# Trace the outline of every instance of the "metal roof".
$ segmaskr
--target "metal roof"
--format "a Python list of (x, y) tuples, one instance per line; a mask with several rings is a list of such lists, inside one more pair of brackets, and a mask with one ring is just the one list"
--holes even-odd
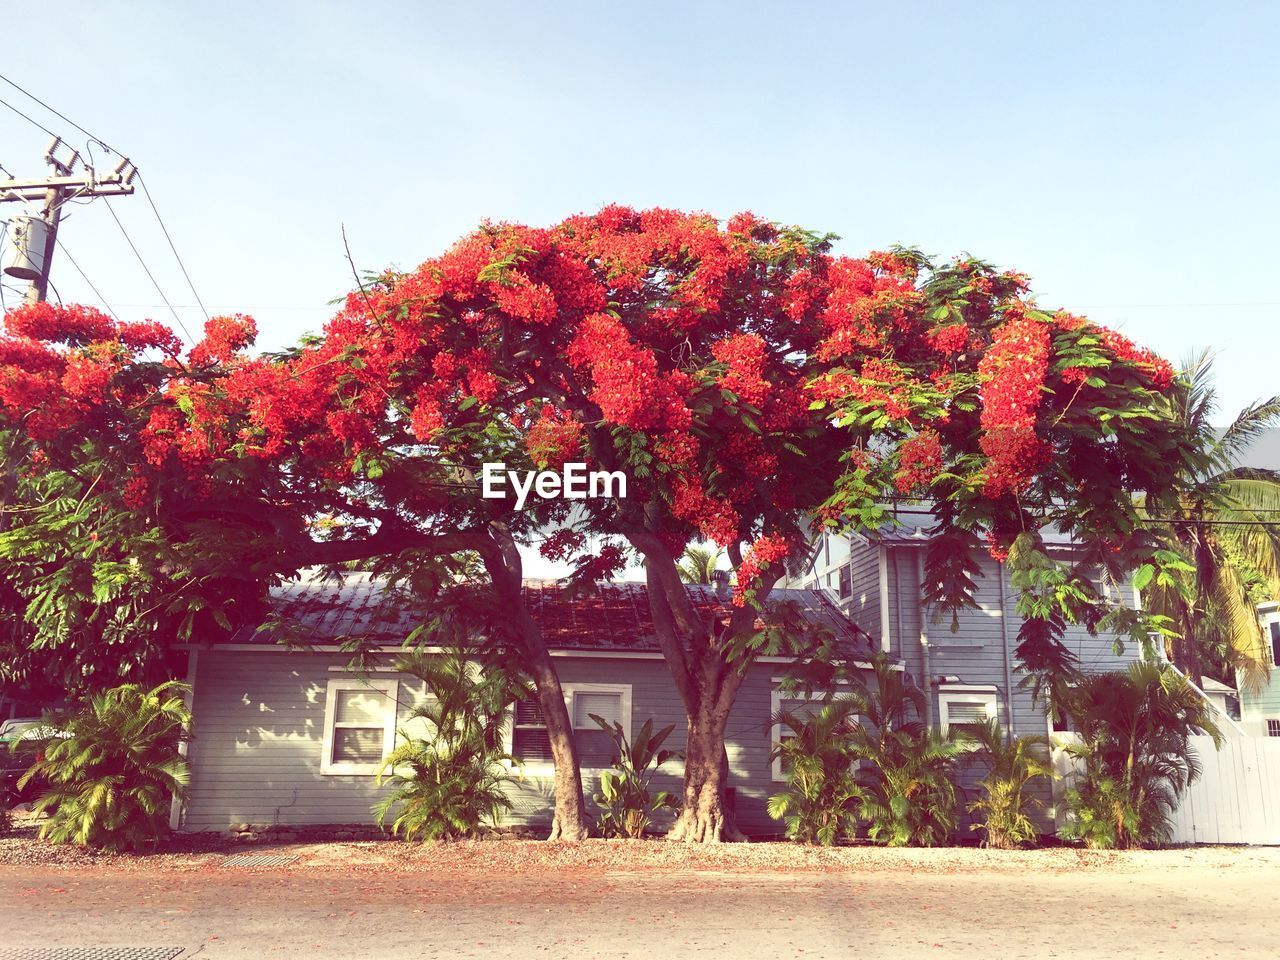
[[(366, 573), (351, 572), (337, 577), (303, 577), (271, 590), (270, 601), (275, 614), (297, 626), (307, 643), (322, 644), (355, 637), (368, 642), (399, 645), (421, 621), (425, 606), (415, 606)], [(555, 580), (525, 580), (522, 595), (532, 617), (539, 624), (548, 648), (658, 652), (646, 584), (637, 582), (600, 582), (592, 592), (571, 592)], [(858, 633), (852, 621), (819, 590), (774, 588), (768, 603), (794, 602), (808, 621), (851, 639)], [(730, 597), (711, 586), (686, 585), (694, 605), (703, 614), (726, 623), (734, 610)], [(248, 626), (236, 631), (227, 643), (275, 645), (277, 638), (266, 626)]]

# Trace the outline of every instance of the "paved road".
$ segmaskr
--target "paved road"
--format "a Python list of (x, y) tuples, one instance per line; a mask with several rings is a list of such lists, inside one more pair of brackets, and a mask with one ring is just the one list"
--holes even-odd
[(560, 957), (585, 958), (741, 957), (746, 958), (960, 958), (971, 960), (1031, 958), (1144, 958), (1275, 957), (1280, 949), (1280, 913), (1275, 906), (1280, 870), (1269, 868), (1009, 873), (610, 873), (586, 870), (511, 876), (287, 869), (240, 872), (228, 868), (178, 872), (123, 872), (101, 867), (77, 869), (2, 867), (0, 871), (0, 946), (180, 945), (201, 958), (323, 957), (328, 958)]

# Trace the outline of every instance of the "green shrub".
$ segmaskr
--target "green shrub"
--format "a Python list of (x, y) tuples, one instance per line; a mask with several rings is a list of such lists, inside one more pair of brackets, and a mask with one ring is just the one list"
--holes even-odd
[(423, 679), (428, 699), (410, 715), (423, 721), (418, 736), (401, 727), (396, 748), (384, 759), (377, 776), (379, 786), (389, 780), (393, 788), (372, 807), (378, 823), (408, 840), (442, 840), (476, 836), (486, 825), (495, 825), (512, 806), (503, 787), (512, 777), (504, 761), (515, 762), (504, 750), (503, 727), (505, 709), (529, 691), (524, 681), (493, 665), (478, 670), (463, 650), (455, 649), (438, 655), (409, 657), (397, 664), (397, 670)]
[(604, 837), (641, 838), (651, 824), (654, 815), (675, 805), (675, 799), (666, 791), (651, 792), (651, 779), (660, 766), (675, 754), (660, 748), (674, 729), (674, 723), (654, 733), (651, 719), (645, 721), (632, 741), (628, 742), (621, 725), (592, 714), (591, 719), (613, 739), (618, 754), (613, 769), (600, 774), (600, 792), (593, 797), (600, 810), (596, 826)]
[(1060, 832), (1063, 838), (1083, 841), (1086, 846), (1103, 849), (1154, 846), (1168, 840), (1172, 825), (1171, 816), (1184, 789), (1199, 776), (1199, 765), (1189, 737), (1204, 733), (1219, 741), (1221, 737), (1203, 697), (1174, 668), (1148, 661), (1131, 665), (1128, 671), (1087, 676), (1067, 694), (1063, 705), (1076, 724), (1081, 742), (1064, 746), (1084, 767), (1080, 782), (1065, 793), (1070, 818)]
[(769, 798), (767, 810), (770, 817), (783, 822), (787, 837), (804, 843), (828, 845), (857, 836), (859, 803), (863, 796), (854, 774), (853, 730), (860, 702), (847, 698), (829, 700), (813, 711), (781, 711), (773, 720), (790, 731), (775, 747), (769, 759), (779, 761), (786, 775), (786, 789)]
[(869, 838), (890, 846), (930, 846), (946, 842), (956, 828), (956, 797), (954, 777), (965, 738), (954, 728), (947, 736), (931, 729), (919, 719), (924, 713), (924, 693), (908, 681), (884, 654), (876, 651), (870, 656), (875, 688), (862, 694), (862, 720), (853, 732), (852, 755), (865, 762), (858, 778), (862, 793), (858, 808)]
[(126, 684), (91, 696), (81, 707), (50, 720), (60, 734), (49, 741), (42, 755), (19, 781), (20, 788), (35, 777), (44, 777), (49, 789), (33, 803), (33, 810), (49, 814), (38, 830), (41, 838), (57, 843), (71, 842), (117, 851), (139, 849), (167, 834), (170, 802), (175, 795), (183, 797), (189, 777), (188, 766), (178, 750), (192, 722), (184, 699), (190, 688), (170, 681), (147, 691), (137, 684)]
[[(958, 732), (943, 736), (919, 720), (924, 711), (925, 697), (881, 651), (872, 650), (850, 659), (843, 654), (793, 668), (792, 684), (811, 693), (822, 688), (821, 706), (805, 718), (781, 715), (779, 719), (793, 730), (793, 738), (778, 745), (774, 753), (788, 768), (788, 789), (770, 799), (769, 815), (784, 821), (788, 835), (807, 842), (832, 843), (842, 837), (853, 837), (861, 826), (869, 839), (891, 846), (932, 845), (945, 842), (956, 827), (956, 795), (953, 777), (963, 750), (963, 735)], [(871, 662), (874, 687), (868, 689), (861, 663)]]
[(999, 724), (994, 719), (972, 726), (970, 733), (978, 748), (972, 757), (988, 766), (987, 774), (979, 784), (982, 795), (968, 805), (968, 811), (980, 815), (980, 822), (973, 825), (973, 829), (984, 832), (984, 846), (1001, 849), (1013, 849), (1035, 842), (1038, 832), (1030, 814), (1033, 807), (1041, 805), (1041, 801), (1027, 793), (1027, 787), (1032, 781), (1053, 776), (1048, 756), (1048, 737), (1025, 736), (1007, 740)]

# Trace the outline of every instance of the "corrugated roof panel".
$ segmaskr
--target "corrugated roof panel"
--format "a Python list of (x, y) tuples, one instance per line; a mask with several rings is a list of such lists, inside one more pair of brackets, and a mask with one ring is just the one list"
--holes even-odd
[[(548, 646), (554, 649), (601, 649), (658, 651), (646, 584), (631, 582), (597, 584), (595, 592), (573, 593), (554, 581), (530, 580), (524, 584), (524, 597), (531, 616), (539, 625)], [(390, 595), (382, 584), (363, 574), (350, 574), (338, 579), (314, 578), (290, 582), (270, 592), (278, 615), (295, 621), (309, 642), (322, 643), (342, 637), (358, 637), (389, 643), (400, 643), (425, 617), (405, 605), (402, 597)], [(818, 590), (774, 589), (770, 602), (795, 602), (808, 620), (852, 637), (856, 632), (848, 619)], [(734, 611), (730, 598), (705, 585), (688, 586), (693, 606), (702, 614), (725, 622)], [(236, 632), (231, 641), (271, 644), (275, 640), (267, 629), (247, 628)]]

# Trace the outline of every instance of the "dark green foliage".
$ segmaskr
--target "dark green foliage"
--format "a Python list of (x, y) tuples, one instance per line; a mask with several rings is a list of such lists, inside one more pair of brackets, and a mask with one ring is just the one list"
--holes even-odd
[[(891, 846), (933, 845), (945, 842), (956, 828), (954, 776), (965, 738), (956, 731), (944, 736), (923, 723), (925, 697), (881, 651), (872, 650), (853, 658), (832, 656), (830, 647), (819, 651), (823, 664), (802, 667), (789, 687), (813, 692), (815, 679), (822, 678), (828, 686), (819, 699), (821, 706), (808, 716), (784, 715), (778, 719), (791, 728), (799, 743), (780, 745), (775, 754), (789, 764), (787, 789), (770, 800), (770, 814), (786, 823), (789, 836), (827, 844), (855, 834), (855, 821), (864, 826), (868, 839)], [(870, 662), (873, 686), (868, 687), (857, 664)], [(862, 761), (855, 776), (850, 774), (855, 761)]]
[(1151, 661), (1132, 664), (1128, 671), (1087, 676), (1068, 694), (1063, 705), (1077, 725), (1081, 741), (1065, 748), (1084, 763), (1082, 782), (1066, 794), (1071, 817), (1060, 833), (1064, 838), (1079, 840), (1094, 848), (1125, 848), (1151, 846), (1167, 841), (1171, 828), (1171, 815), (1183, 791), (1199, 774), (1200, 767), (1189, 737), (1204, 733), (1219, 741), (1221, 735), (1210, 718), (1209, 706), (1180, 673), (1170, 667)]
[(666, 791), (651, 792), (651, 781), (660, 766), (676, 754), (660, 748), (674, 729), (674, 723), (654, 732), (651, 718), (647, 719), (629, 743), (620, 723), (607, 721), (594, 714), (590, 718), (613, 738), (617, 754), (614, 769), (601, 773), (600, 790), (593, 798), (601, 810), (596, 824), (602, 836), (640, 838), (651, 824), (654, 815), (675, 806), (675, 799)]
[(1023, 736), (1007, 740), (997, 720), (989, 720), (970, 728), (968, 732), (977, 748), (972, 755), (975, 761), (986, 765), (987, 772), (980, 784), (982, 796), (968, 804), (968, 810), (980, 816), (982, 821), (973, 825), (973, 829), (982, 831), (985, 846), (1002, 849), (1013, 849), (1034, 842), (1038, 833), (1029, 811), (1041, 802), (1027, 793), (1027, 788), (1034, 780), (1052, 777), (1048, 738), (1043, 736)]
[(148, 690), (131, 683), (94, 694), (79, 708), (49, 721), (61, 734), (49, 740), (44, 753), (19, 782), (19, 786), (38, 776), (49, 783), (49, 791), (36, 800), (32, 809), (50, 815), (40, 826), (40, 837), (58, 843), (72, 842), (117, 851), (142, 849), (167, 833), (171, 797), (184, 795), (190, 770), (178, 749), (190, 729), (191, 715), (183, 698), (190, 692), (185, 685), (171, 681)]
[(819, 704), (813, 711), (783, 711), (773, 719), (789, 732), (774, 748), (770, 758), (780, 760), (787, 777), (787, 789), (770, 797), (767, 810), (771, 818), (783, 821), (787, 837), (805, 843), (831, 845), (841, 840), (855, 838), (858, 826), (858, 802), (863, 796), (854, 774), (853, 730), (861, 702), (844, 696)]
[(863, 791), (859, 809), (870, 839), (892, 846), (931, 846), (946, 842), (956, 827), (956, 794), (953, 779), (963, 747), (963, 736), (954, 729), (946, 736), (923, 723), (925, 693), (905, 679), (903, 671), (895, 668), (887, 656), (876, 651), (871, 656), (875, 687), (864, 695), (863, 722), (854, 730), (854, 755), (866, 762), (859, 779)]
[(455, 648), (436, 655), (410, 655), (395, 665), (398, 671), (416, 676), (424, 682), (428, 699), (411, 713), (416, 729), (401, 728), (396, 749), (384, 759), (377, 778), (378, 785), (390, 780), (391, 790), (372, 808), (378, 823), (406, 839), (443, 840), (476, 836), (485, 826), (496, 824), (511, 806), (503, 785), (512, 778), (506, 763), (515, 762), (504, 750), (503, 718), (508, 706), (529, 693), (526, 681), (495, 663), (479, 663), (463, 649)]

